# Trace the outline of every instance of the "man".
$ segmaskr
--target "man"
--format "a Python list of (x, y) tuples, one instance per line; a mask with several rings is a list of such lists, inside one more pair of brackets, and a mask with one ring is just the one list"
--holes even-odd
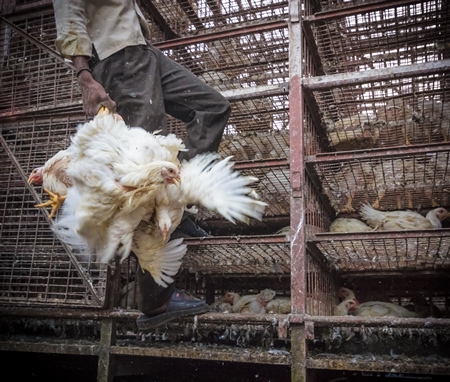
[[(231, 110), (227, 100), (189, 71), (168, 58), (149, 43), (150, 32), (143, 15), (134, 0), (70, 0), (53, 0), (57, 32), (56, 47), (63, 56), (72, 60), (82, 93), (84, 111), (90, 116), (96, 115), (101, 106), (117, 111), (129, 126), (141, 126), (149, 131), (161, 130), (167, 134), (166, 113), (186, 123), (187, 133), (185, 144), (188, 150), (180, 155), (180, 159), (188, 159), (200, 153), (217, 150)], [(137, 270), (138, 293), (138, 307), (145, 314), (137, 319), (139, 330), (147, 330), (179, 317), (203, 313), (209, 310), (209, 306), (203, 301), (184, 294), (172, 285), (165, 289), (156, 284), (150, 273)], [(186, 218), (180, 225), (186, 234), (192, 236), (203, 236), (207, 234)]]

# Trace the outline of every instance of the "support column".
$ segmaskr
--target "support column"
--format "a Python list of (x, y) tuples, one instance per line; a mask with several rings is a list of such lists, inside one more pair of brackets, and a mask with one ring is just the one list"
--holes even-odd
[(100, 344), (100, 348), (98, 356), (98, 361), (97, 382), (112, 382), (117, 370), (117, 364), (115, 358), (115, 356), (110, 354), (110, 347), (115, 344), (116, 324), (115, 319), (108, 318), (103, 320), (102, 319)]

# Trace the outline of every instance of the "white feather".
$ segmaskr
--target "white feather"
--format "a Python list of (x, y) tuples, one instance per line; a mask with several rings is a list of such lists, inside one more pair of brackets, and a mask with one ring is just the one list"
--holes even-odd
[[(67, 172), (73, 180), (73, 186), (67, 196), (61, 219), (54, 226), (67, 241), (79, 243), (83, 241), (90, 251), (98, 256), (100, 261), (109, 262), (116, 255), (123, 260), (130, 253), (134, 230), (145, 215), (153, 210), (155, 197), (159, 188), (165, 185), (167, 171), (178, 174), (178, 164), (153, 158), (149, 153), (167, 150), (158, 145), (153, 135), (128, 129), (123, 121), (115, 119), (113, 115), (98, 117), (80, 127), (73, 139), (70, 147), (73, 153)], [(174, 155), (167, 152), (163, 158), (170, 158)], [(153, 151), (147, 149), (152, 145), (157, 148)], [(137, 134), (141, 138), (136, 141)], [(149, 138), (147, 142), (143, 137)]]
[(210, 210), (216, 211), (228, 220), (234, 223), (237, 220), (248, 223), (250, 218), (261, 220), (267, 204), (258, 200), (252, 196), (256, 194), (250, 185), (257, 181), (257, 178), (250, 176), (243, 176), (239, 172), (232, 170), (233, 163), (230, 156), (217, 162), (218, 154), (207, 153), (198, 155), (190, 160), (183, 162), (180, 170), (181, 186), (178, 191), (169, 185), (170, 191), (174, 194), (179, 193), (179, 200), (183, 205), (194, 204), (201, 205)]

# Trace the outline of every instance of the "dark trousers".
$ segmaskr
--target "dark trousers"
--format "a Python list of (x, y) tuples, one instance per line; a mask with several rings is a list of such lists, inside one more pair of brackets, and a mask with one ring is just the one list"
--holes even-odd
[[(101, 61), (94, 59), (90, 62), (94, 78), (102, 84), (110, 96), (117, 103), (117, 111), (129, 126), (140, 126), (150, 132), (160, 130), (167, 135), (166, 113), (186, 123), (187, 136), (184, 142), (189, 151), (180, 154), (180, 159), (187, 159), (201, 153), (217, 151), (231, 111), (230, 103), (218, 92), (206, 84), (187, 69), (168, 58), (158, 49), (149, 44), (145, 46), (130, 46)], [(174, 289), (174, 285), (164, 288), (157, 285), (150, 273), (142, 271), (139, 266), (137, 278), (139, 288), (138, 299), (138, 307), (144, 313), (148, 314), (168, 300)]]

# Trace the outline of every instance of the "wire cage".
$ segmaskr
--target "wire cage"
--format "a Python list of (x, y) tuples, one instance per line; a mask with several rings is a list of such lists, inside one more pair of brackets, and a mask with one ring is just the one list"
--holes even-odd
[[(2, 103), (2, 155), (11, 167), (4, 173), (6, 197), (3, 201), (2, 210), (8, 219), (2, 230), (1, 239), (8, 257), (3, 258), (5, 301), (34, 303), (37, 299), (31, 294), (21, 294), (17, 283), (31, 283), (35, 274), (36, 254), (40, 254), (41, 268), (48, 266), (47, 285), (40, 275), (37, 293), (41, 293), (38, 301), (49, 305), (74, 304), (102, 306), (104, 302), (107, 265), (95, 263), (95, 259), (78, 253), (68, 246), (61, 243), (53, 231), (45, 211), (38, 211), (33, 205), (47, 199), (44, 191), (27, 186), (26, 179), (33, 169), (42, 165), (60, 150), (67, 148), (78, 124), (87, 122), (81, 111), (81, 95), (72, 69), (52, 51), (56, 32), (52, 9), (45, 9), (38, 13), (26, 12), (7, 18), (12, 25), (2, 23), (2, 49), (5, 53), (2, 69), (0, 73), (6, 103)], [(203, 4), (205, 15), (200, 18), (206, 27), (202, 31), (203, 37), (197, 38), (196, 28), (201, 29), (195, 18), (184, 12), (195, 3), (179, 2), (176, 7), (161, 3), (153, 4), (173, 29), (165, 29), (155, 18), (155, 12), (149, 18), (155, 39), (163, 36), (180, 37), (170, 42), (155, 42), (169, 57), (184, 65), (203, 80), (224, 94), (232, 102), (232, 115), (226, 128), (219, 152), (222, 157), (233, 156), (236, 169), (245, 175), (256, 176), (259, 180), (254, 186), (261, 199), (269, 205), (264, 218), (282, 218), (285, 222), (289, 216), (289, 184), (288, 71), (288, 31), (284, 16), (287, 11), (287, 3), (261, 4), (244, 15), (239, 4), (222, 6), (221, 13), (208, 13), (205, 9), (213, 4)], [(261, 238), (251, 251), (240, 243), (241, 261), (219, 260), (226, 255), (224, 246), (213, 242), (207, 251), (219, 262), (200, 262), (202, 246), (190, 246), (185, 269), (192, 274), (217, 275), (227, 273), (289, 275), (289, 247), (284, 241), (284, 236), (276, 238), (283, 244), (275, 244), (270, 236)], [(253, 222), (245, 231), (242, 225), (223, 229), (227, 235), (234, 234), (275, 233), (279, 226), (271, 227), (270, 223), (257, 225)], [(224, 221), (215, 213), (201, 209), (195, 217), (197, 222), (212, 220), (219, 227)], [(122, 270), (122, 288), (129, 288), (135, 277), (135, 259), (134, 265)], [(168, 130), (183, 138), (186, 133), (183, 123), (169, 116)], [(72, 297), (63, 292), (63, 280), (69, 285), (87, 289), (85, 300), (74, 292)], [(247, 23), (245, 29), (230, 32), (224, 23), (241, 23), (245, 18)], [(54, 277), (52, 270), (56, 261), (64, 268), (65, 276)], [(21, 212), (12, 213), (8, 206), (19, 200)], [(220, 23), (225, 27), (213, 30), (219, 35), (203, 34)], [(272, 16), (262, 22), (256, 16), (263, 14)], [(11, 265), (18, 259), (22, 264), (20, 269)], [(142, 6), (148, 13), (149, 2)], [(28, 269), (27, 277), (23, 279), (24, 269)], [(60, 287), (61, 292), (49, 294)], [(186, 17), (178, 15), (181, 10)]]
[[(449, 49), (446, 44), (450, 32), (446, 26), (450, 17), (449, 8), (445, 1), (437, 0), (429, 1), (411, 1), (377, 4), (371, 5), (371, 1), (345, 2), (322, 2), (322, 13), (305, 17), (304, 27), (317, 53), (316, 61), (319, 71), (325, 74), (359, 71), (402, 66), (437, 61), (448, 57)], [(344, 8), (352, 5), (362, 5), (362, 7)], [(338, 5), (343, 6), (341, 12)]]
[(357, 84), (351, 84), (344, 78), (336, 78), (336, 82), (328, 88), (315, 89), (320, 82), (313, 79), (305, 80), (305, 86), (311, 90), (311, 95), (322, 118), (318, 133), (326, 135), (330, 148), (335, 151), (344, 151), (408, 145), (423, 143), (448, 142), (449, 128), (448, 80), (449, 66), (447, 61), (441, 61), (437, 67), (418, 66), (419, 72), (413, 76), (405, 72), (401, 78), (392, 78), (401, 71), (395, 73), (383, 69), (376, 80), (366, 79), (363, 74)]
[(53, 223), (48, 218), (48, 213), (34, 207), (34, 203), (39, 203), (46, 199), (46, 194), (37, 191), (27, 183), (28, 176), (34, 168), (41, 166), (58, 151), (66, 148), (76, 127), (86, 117), (74, 116), (46, 118), (42, 119), (36, 118), (1, 124), (1, 154), (3, 162), (2, 175), (1, 211), (3, 216), (0, 235), (1, 239), (1, 300), (5, 302), (84, 306), (102, 306), (104, 301), (106, 277), (106, 266), (62, 243), (51, 229)]
[[(70, 67), (61, 60), (55, 59), (55, 55), (53, 50), (56, 33), (54, 18), (52, 10), (37, 13), (27, 13), (7, 19), (13, 26), (2, 22), (0, 31), (0, 48), (3, 53), (1, 58), (0, 83), (3, 91), (0, 97), (0, 116), (9, 116), (29, 112), (48, 110), (81, 104), (81, 93), (76, 81), (74, 73)], [(27, 37), (18, 31), (14, 26), (27, 34), (32, 37)]]
[(154, 30), (169, 39), (206, 34), (212, 31), (217, 32), (257, 25), (269, 21), (274, 21), (286, 18), (288, 13), (288, 2), (284, 0), (269, 1), (265, 0), (261, 0), (251, 1), (251, 8), (238, 1), (226, 1), (216, 2), (210, 1), (202, 2), (195, 0), (182, 0), (174, 3), (162, 1), (152, 2), (143, 2), (142, 7), (149, 19), (149, 24), (152, 25)]
[[(382, 371), (397, 367), (393, 356), (407, 347), (408, 365), (403, 369), (433, 374), (448, 373), (445, 362), (448, 331), (443, 325), (424, 330), (424, 319), (448, 317), (450, 292), (448, 282), (450, 233), (448, 222), (442, 222), (442, 229), (329, 233), (331, 224), (337, 217), (361, 219), (360, 212), (363, 205), (368, 204), (381, 211), (414, 210), (423, 214), (437, 207), (449, 208), (449, 182), (448, 77), (450, 68), (447, 49), (449, 11), (447, 2), (434, 1), (375, 2), (371, 1), (306, 1), (303, 27), (305, 56), (303, 69), (302, 94), (304, 98), (302, 127), (305, 155), (303, 159), (307, 176), (303, 186), (305, 219), (312, 210), (316, 219), (305, 228), (306, 265), (313, 261), (327, 285), (327, 293), (306, 301), (305, 333), (307, 350), (306, 369), (373, 370)], [(376, 301), (399, 305), (413, 311), (416, 318), (377, 317), (375, 312), (367, 313), (367, 317), (337, 316), (334, 308), (342, 301), (338, 289), (343, 286), (353, 289), (359, 302)], [(434, 356), (437, 362), (428, 368), (424, 358)], [(307, 273), (308, 290), (321, 289), (317, 286), (312, 287)], [(359, 355), (366, 351), (370, 352), (372, 359)], [(417, 343), (427, 346), (427, 351), (422, 352)]]

